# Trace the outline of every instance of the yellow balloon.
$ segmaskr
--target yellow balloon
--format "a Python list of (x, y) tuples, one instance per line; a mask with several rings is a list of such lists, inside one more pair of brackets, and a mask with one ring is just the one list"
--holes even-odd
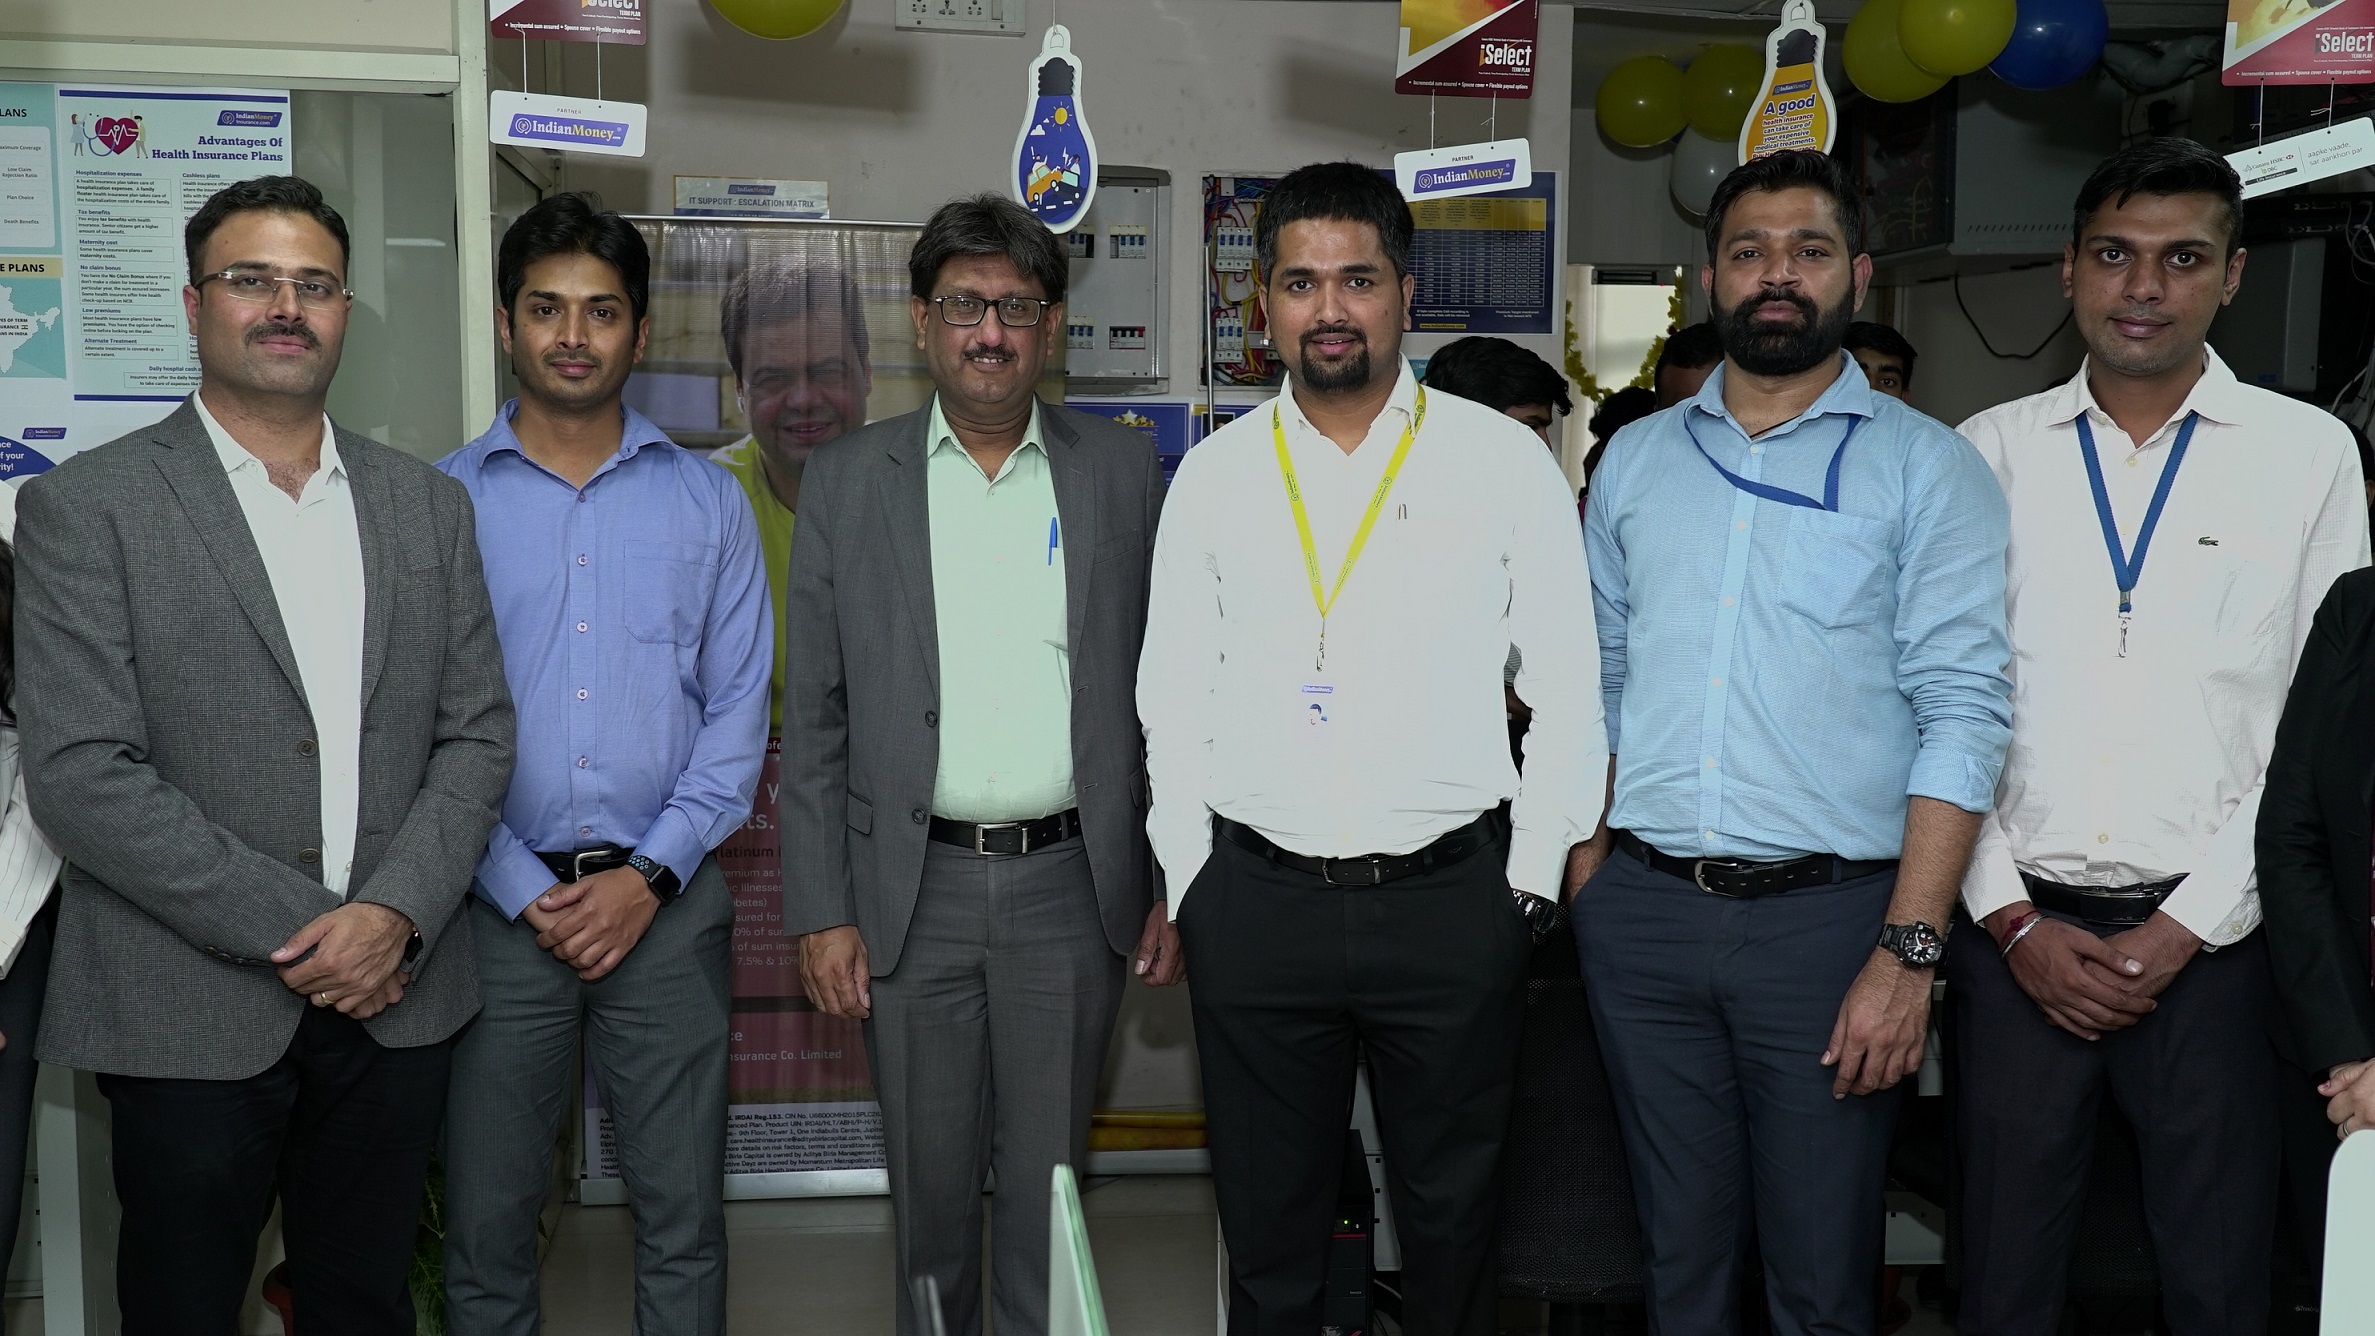
[(2016, 0), (1903, 0), (1896, 27), (1899, 45), (1912, 63), (1933, 74), (1948, 77), (1978, 72), (2003, 52), (2013, 33), (2017, 14)]
[(719, 14), (737, 27), (755, 36), (771, 39), (793, 39), (808, 36), (824, 26), (842, 7), (843, 0), (709, 0)]
[(1736, 139), (1761, 87), (1764, 57), (1748, 46), (1727, 44), (1712, 46), (1689, 65), (1685, 73), (1685, 106), (1691, 128), (1706, 138), (1718, 140)]
[(1914, 64), (1901, 47), (1898, 37), (1899, 13), (1903, 0), (1866, 0), (1846, 29), (1842, 56), (1848, 77), (1860, 91), (1880, 102), (1898, 103), (1915, 101), (1937, 92), (1948, 81)]
[(1668, 142), (1686, 126), (1684, 72), (1658, 56), (1641, 56), (1625, 62), (1607, 74), (1598, 88), (1595, 100), (1597, 120), (1602, 132), (1618, 144), (1636, 148), (1651, 148)]

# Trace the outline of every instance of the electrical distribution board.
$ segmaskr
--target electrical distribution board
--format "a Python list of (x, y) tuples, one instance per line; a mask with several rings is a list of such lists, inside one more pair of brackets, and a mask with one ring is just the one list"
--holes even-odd
[(1078, 227), (1064, 237), (1070, 258), (1070, 286), (1066, 306), (1066, 376), (1074, 391), (1151, 389), (1166, 376), (1163, 341), (1168, 275), (1165, 261), (1170, 188), (1168, 174), (1148, 169), (1106, 167), (1099, 170), (1096, 199)]

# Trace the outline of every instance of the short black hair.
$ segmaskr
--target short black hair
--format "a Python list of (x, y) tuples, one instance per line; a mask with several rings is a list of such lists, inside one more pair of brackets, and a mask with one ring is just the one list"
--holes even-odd
[(1424, 385), (1472, 401), (1502, 413), (1517, 405), (1535, 404), (1552, 405), (1561, 417), (1571, 413), (1573, 405), (1565, 378), (1539, 355), (1506, 339), (1486, 336), (1468, 336), (1446, 345), (1427, 359)]
[(1842, 340), (1842, 348), (1851, 353), (1860, 349), (1896, 359), (1903, 365), (1905, 388), (1911, 388), (1918, 353), (1906, 337), (1895, 328), (1878, 322), (1855, 321), (1848, 326)]
[(1865, 231), (1858, 194), (1844, 166), (1838, 160), (1817, 151), (1800, 149), (1785, 150), (1752, 160), (1732, 170), (1716, 187), (1706, 214), (1705, 235), (1711, 262), (1720, 252), (1728, 208), (1743, 194), (1802, 188), (1815, 189), (1831, 197), (1849, 257), (1864, 253)]
[(318, 188), (299, 176), (285, 175), (251, 178), (225, 187), (210, 196), (190, 218), (184, 228), (186, 262), (193, 285), (201, 279), (200, 266), (203, 249), (217, 229), (233, 214), (254, 211), (283, 212), (308, 217), (329, 231), (340, 247), (342, 270), (351, 259), (348, 229), (341, 215), (327, 203)]
[(1667, 336), (1654, 365), (1652, 378), (1670, 367), (1694, 370), (1715, 365), (1723, 360), (1724, 354), (1719, 332), (1711, 321), (1703, 321), (1674, 330)]
[(912, 296), (928, 300), (943, 268), (952, 258), (1002, 255), (1024, 276), (1038, 281), (1049, 302), (1063, 302), (1068, 287), (1069, 259), (1062, 245), (1044, 223), (1023, 206), (1002, 195), (988, 192), (949, 201), (933, 213), (910, 252), (909, 269)]
[(1589, 428), (1597, 443), (1604, 444), (1624, 427), (1657, 411), (1657, 402), (1654, 390), (1636, 386), (1628, 386), (1616, 391), (1603, 400), (1590, 419)]
[(1367, 223), (1374, 228), (1398, 280), (1411, 272), (1410, 253), (1415, 229), (1410, 209), (1397, 188), (1377, 169), (1347, 160), (1303, 166), (1282, 177), (1264, 198), (1255, 221), (1255, 241), (1261, 281), (1266, 287), (1275, 267), (1279, 235), (1287, 225), (1298, 221), (1321, 220)]
[(2162, 136), (2144, 139), (2115, 153), (2098, 165), (2082, 185), (2074, 205), (2072, 247), (2082, 246), (2092, 217), (2107, 202), (2118, 208), (2137, 194), (2160, 196), (2209, 193), (2223, 201), (2227, 230), (2225, 254), (2231, 257), (2241, 243), (2244, 226), (2242, 183), (2234, 167), (2220, 154), (2192, 140), (2176, 136)]
[(639, 323), (648, 312), (650, 255), (641, 233), (619, 213), (604, 210), (599, 196), (587, 191), (562, 192), (539, 202), (518, 217), (505, 232), (497, 255), (497, 282), (503, 309), (511, 312), (524, 285), (526, 269), (535, 262), (555, 255), (584, 254), (609, 264), (618, 275), (635, 318)]
[(862, 364), (870, 360), (870, 343), (861, 290), (848, 270), (830, 266), (772, 263), (746, 269), (734, 277), (720, 306), (720, 333), (732, 371), (738, 380), (743, 376), (744, 342), (753, 328), (764, 328), (797, 320), (821, 309), (838, 309)]

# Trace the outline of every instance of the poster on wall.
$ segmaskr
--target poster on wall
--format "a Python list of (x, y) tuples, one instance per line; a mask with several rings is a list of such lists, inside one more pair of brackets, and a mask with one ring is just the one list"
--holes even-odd
[(1555, 332), (1556, 173), (1534, 172), (1527, 187), (1490, 194), (1413, 202), (1412, 264), (1415, 281), (1411, 315), (1415, 331), (1433, 333), (1545, 334)]
[(637, 45), (646, 44), (645, 0), (488, 0), (489, 34), (494, 38), (554, 40)]
[(1534, 54), (1539, 22), (1538, 0), (1402, 0), (1399, 50), (1394, 91), (1403, 94), (1435, 94), (1452, 96), (1529, 98), (1533, 84)]
[(2229, 0), (2222, 61), (2222, 82), (2229, 85), (2375, 83), (2375, 0)]
[(0, 83), (0, 478), (39, 473), (67, 456), (164, 417), (198, 383), (196, 360), (180, 297), (187, 280), (181, 229), (203, 200), (235, 180), (290, 171), (290, 101), (287, 91)]

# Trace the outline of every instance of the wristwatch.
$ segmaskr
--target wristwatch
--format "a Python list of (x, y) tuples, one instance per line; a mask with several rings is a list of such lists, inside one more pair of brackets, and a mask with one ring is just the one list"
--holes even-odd
[(1932, 969), (1942, 961), (1945, 949), (1945, 935), (1929, 923), (1919, 921), (1906, 925), (1889, 924), (1884, 926), (1878, 944), (1892, 953), (1902, 964), (1911, 969)]
[(1512, 888), (1518, 911), (1526, 921), (1535, 942), (1539, 943), (1556, 927), (1563, 906), (1554, 901), (1525, 891)]
[(681, 881), (672, 870), (653, 859), (641, 854), (635, 854), (628, 858), (626, 865), (639, 873), (663, 906), (673, 902), (680, 895)]

